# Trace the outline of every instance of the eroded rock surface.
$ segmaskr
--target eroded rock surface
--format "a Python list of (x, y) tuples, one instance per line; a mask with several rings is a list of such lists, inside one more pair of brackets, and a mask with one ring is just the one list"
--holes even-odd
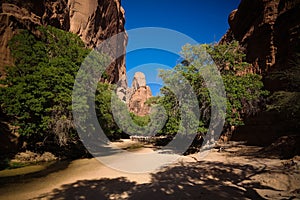
[(145, 75), (141, 72), (136, 72), (133, 79), (132, 86), (133, 90), (138, 90), (138, 88), (143, 87), (147, 86), (146, 85), (146, 80)]
[(129, 101), (129, 110), (137, 115), (142, 116), (148, 115), (150, 111), (150, 107), (144, 103), (152, 96), (151, 90), (149, 86), (141, 86), (133, 93)]
[(230, 29), (221, 40), (221, 43), (225, 42), (229, 42), (236, 38), (246, 50), (247, 61), (253, 64), (254, 72), (264, 75), (276, 68), (285, 68), (287, 64), (296, 48), (299, 48), (300, 42), (300, 19), (299, 15), (300, 11), (300, 0), (280, 0), (276, 1), (272, 0), (242, 0), (237, 10), (232, 11), (228, 18)]
[[(233, 40), (238, 40), (240, 44), (245, 50), (247, 62), (251, 63), (253, 68), (252, 72), (262, 75), (265, 89), (272, 92), (280, 91), (299, 92), (299, 86), (297, 80), (297, 74), (299, 70), (299, 66), (291, 65), (291, 61), (296, 61), (295, 57), (300, 50), (300, 0), (242, 0), (237, 10), (232, 11), (228, 18), (230, 28), (219, 43), (227, 43)], [(247, 141), (251, 145), (269, 145), (280, 137), (286, 136), (299, 135), (297, 124), (293, 121), (297, 122), (297, 115), (288, 119), (281, 111), (271, 110), (273, 111), (262, 111), (255, 115), (245, 118), (245, 126), (241, 126), (236, 129), (231, 139)], [(279, 106), (285, 106), (291, 102), (287, 102)], [(299, 145), (299, 139), (295, 142)], [(274, 101), (274, 106), (278, 103)], [(297, 108), (295, 107), (295, 113)]]
[[(125, 20), (124, 13), (124, 9), (121, 7), (120, 0), (54, 0), (50, 1), (22, 0), (5, 0), (1, 2), (0, 17), (0, 72), (3, 76), (5, 74), (4, 67), (13, 65), (13, 61), (8, 46), (8, 41), (21, 29), (26, 29), (34, 33), (35, 33), (35, 28), (39, 25), (50, 25), (63, 30), (78, 34), (87, 46), (91, 48), (98, 46), (103, 41), (112, 36), (125, 31), (124, 26)], [(125, 57), (123, 55), (111, 64), (107, 70), (108, 80), (110, 82), (115, 83), (126, 73), (125, 62)], [(115, 50), (125, 52), (125, 49), (127, 41), (127, 36), (118, 40)]]
[(144, 103), (151, 97), (152, 97), (152, 93), (150, 87), (146, 85), (146, 79), (145, 75), (141, 72), (136, 72), (133, 79), (131, 91), (129, 89), (130, 97), (128, 100), (128, 104), (129, 110), (137, 115), (142, 116), (148, 115), (150, 111), (150, 107)]
[(145, 103), (151, 96), (152, 98), (152, 93), (150, 87), (146, 85), (146, 79), (145, 75), (141, 72), (136, 72), (133, 79), (131, 88), (127, 87), (127, 84), (126, 77), (122, 77), (118, 83), (118, 86), (116, 90), (117, 96), (123, 101), (127, 104), (129, 111), (135, 113), (135, 114), (140, 116), (144, 116), (150, 113), (150, 107), (146, 104)]

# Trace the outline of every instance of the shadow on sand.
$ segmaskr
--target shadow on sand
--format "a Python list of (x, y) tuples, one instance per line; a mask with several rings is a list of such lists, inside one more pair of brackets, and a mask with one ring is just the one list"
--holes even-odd
[(256, 168), (250, 165), (226, 164), (219, 162), (215, 162), (199, 161), (201, 162), (183, 164), (176, 166), (165, 168), (163, 171), (153, 174), (150, 183), (138, 184), (122, 177), (113, 179), (83, 180), (79, 180), (71, 184), (63, 185), (59, 188), (55, 189), (51, 192), (38, 197), (35, 199), (123, 199), (177, 199), (243, 199), (247, 198), (254, 199), (264, 199), (254, 189), (265, 189), (277, 191), (273, 188), (264, 186), (257, 182), (250, 181), (250, 178), (256, 174), (265, 172), (265, 168)]

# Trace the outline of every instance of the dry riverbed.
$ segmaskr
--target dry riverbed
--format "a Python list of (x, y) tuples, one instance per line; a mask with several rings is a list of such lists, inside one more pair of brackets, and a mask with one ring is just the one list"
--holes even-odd
[[(300, 199), (300, 160), (297, 156), (289, 160), (283, 160), (275, 158), (262, 157), (258, 147), (252, 147), (241, 145), (230, 145), (220, 150), (214, 149), (204, 158), (198, 158), (197, 155), (183, 156), (175, 163), (169, 166), (164, 167), (152, 173), (136, 174), (126, 173), (114, 170), (102, 164), (96, 159), (82, 159), (71, 161), (61, 161), (33, 174), (10, 177), (0, 177), (0, 199), (7, 200), (11, 199), (15, 200), (30, 199)], [(145, 153), (154, 150), (151, 148), (144, 148), (140, 144), (114, 143), (115, 146), (124, 149), (133, 150), (137, 153)]]

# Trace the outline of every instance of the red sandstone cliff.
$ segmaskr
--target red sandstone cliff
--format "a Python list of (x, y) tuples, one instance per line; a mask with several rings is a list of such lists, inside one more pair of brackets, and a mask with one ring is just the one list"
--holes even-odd
[(246, 50), (247, 61), (253, 64), (254, 72), (265, 75), (267, 73), (276, 69), (283, 69), (287, 67), (287, 64), (293, 54), (300, 45), (300, 0), (242, 0), (237, 10), (232, 11), (228, 18), (230, 29), (220, 41), (222, 43), (229, 42), (233, 39), (237, 39)]
[[(63, 30), (72, 32), (79, 35), (87, 47), (91, 48), (97, 46), (104, 40), (112, 36), (124, 31), (124, 26), (125, 20), (124, 15), (124, 11), (120, 4), (120, 0), (46, 0), (42, 1), (38, 0), (0, 0), (0, 78), (5, 75), (5, 66), (13, 66), (13, 61), (8, 46), (8, 41), (22, 29), (26, 29), (35, 34), (37, 25), (50, 25)], [(0, 108), (0, 152), (12, 152), (17, 149), (18, 142), (17, 135), (9, 133), (12, 128), (9, 125), (8, 120), (5, 116), (4, 118)], [(116, 83), (120, 78), (125, 76), (126, 71), (125, 64), (125, 56), (121, 57), (106, 70), (109, 77), (109, 82)], [(118, 51), (125, 51), (126, 43), (126, 39), (118, 47)]]
[(146, 80), (145, 75), (141, 72), (136, 72), (132, 83), (132, 88), (128, 88), (127, 91), (127, 96), (128, 98), (127, 102), (130, 112), (132, 112), (139, 116), (144, 116), (150, 113), (150, 106), (144, 103), (151, 97), (152, 97), (152, 93), (150, 87), (146, 85)]
[[(300, 0), (241, 0), (239, 7), (230, 14), (228, 19), (230, 28), (219, 43), (225, 43), (234, 40), (238, 40), (241, 46), (244, 47), (247, 61), (252, 64), (254, 73), (262, 74), (265, 88), (273, 92), (280, 91), (299, 92), (299, 85), (291, 87), (288, 83), (293, 79), (285, 73), (289, 70), (292, 70), (293, 65), (289, 64), (296, 54), (300, 52)], [(270, 111), (263, 111), (254, 116), (250, 117), (245, 121), (245, 125), (238, 128), (233, 135), (233, 140), (244, 140), (253, 145), (268, 145), (280, 137), (289, 135), (298, 137), (300, 142), (299, 129), (296, 122), (300, 118), (287, 118), (281, 111), (272, 110)], [(274, 78), (273, 73), (279, 73), (284, 74), (280, 77)], [(297, 105), (294, 111), (296, 113)], [(297, 74), (292, 75), (297, 77)]]
[[(50, 25), (63, 30), (72, 32), (79, 35), (86, 45), (88, 47), (95, 47), (101, 43), (104, 40), (112, 36), (124, 31), (124, 26), (125, 20), (124, 15), (124, 11), (120, 4), (120, 0), (55, 0), (47, 1), (25, 0), (4, 0), (1, 4), (0, 13), (0, 75), (4, 73), (4, 66), (14, 64), (8, 48), (8, 41), (21, 29), (27, 29), (34, 32), (36, 26), (41, 25)], [(124, 55), (111, 65), (107, 71), (109, 78), (109, 82), (116, 83), (122, 75), (126, 74), (125, 61)], [(124, 40), (122, 44), (118, 48), (125, 52), (126, 40)]]

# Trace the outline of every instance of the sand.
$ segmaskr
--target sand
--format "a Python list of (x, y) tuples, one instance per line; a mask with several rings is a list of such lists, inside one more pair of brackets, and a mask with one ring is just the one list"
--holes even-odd
[[(94, 158), (90, 159), (82, 159), (71, 161), (65, 161), (51, 167), (47, 170), (34, 174), (8, 178), (0, 178), (2, 184), (0, 187), (0, 199), (7, 200), (11, 199), (15, 200), (30, 199), (272, 199), (300, 199), (300, 160), (297, 156), (292, 160), (281, 160), (277, 158), (262, 158), (258, 156), (259, 147), (252, 147), (240, 145), (236, 145), (227, 147), (220, 152), (216, 149), (211, 150), (209, 154), (204, 158), (198, 158), (198, 154), (180, 157), (177, 162), (151, 173), (136, 174), (123, 172), (112, 169), (104, 165)], [(149, 148), (139, 148), (136, 153), (144, 153), (154, 150)], [(129, 160), (126, 162), (135, 162)]]

